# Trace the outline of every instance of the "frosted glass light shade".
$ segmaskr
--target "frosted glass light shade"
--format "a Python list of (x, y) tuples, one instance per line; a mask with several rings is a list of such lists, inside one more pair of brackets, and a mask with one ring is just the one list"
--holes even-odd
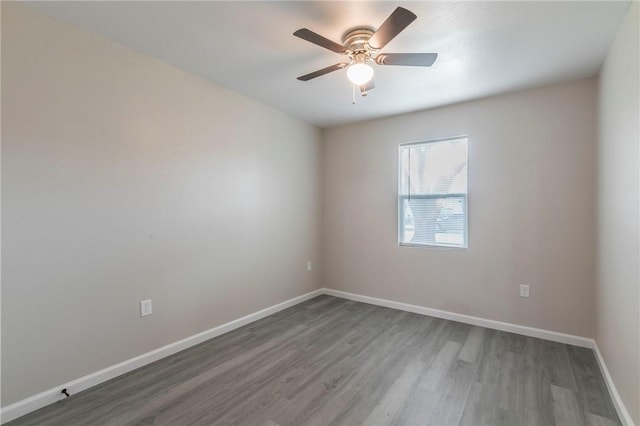
[(347, 76), (350, 81), (354, 84), (358, 85), (362, 85), (368, 82), (372, 79), (374, 72), (372, 67), (365, 63), (356, 63), (349, 66), (347, 70)]

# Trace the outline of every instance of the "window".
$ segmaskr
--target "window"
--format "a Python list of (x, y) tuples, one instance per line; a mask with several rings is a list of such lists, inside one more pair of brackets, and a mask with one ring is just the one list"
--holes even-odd
[(466, 137), (458, 137), (417, 143), (403, 144), (399, 145), (399, 193), (398, 197), (399, 225), (399, 245), (424, 246), (467, 247), (468, 234), (467, 229), (467, 178), (468, 146)]

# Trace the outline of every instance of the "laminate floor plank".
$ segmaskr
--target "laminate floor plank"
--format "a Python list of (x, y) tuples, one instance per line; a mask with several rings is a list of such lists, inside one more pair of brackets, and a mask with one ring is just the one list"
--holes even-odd
[(553, 398), (553, 408), (556, 425), (561, 426), (573, 426), (586, 424), (584, 413), (577, 399), (574, 391), (564, 388), (552, 385), (551, 390)]
[(555, 342), (547, 341), (541, 339), (529, 338), (527, 344), (525, 354), (528, 364), (533, 366), (538, 365), (547, 370), (551, 383), (557, 386), (574, 390), (578, 390), (567, 351), (567, 345)]
[(413, 386), (419, 378), (424, 368), (423, 364), (419, 362), (412, 362), (407, 365), (403, 371), (397, 378), (384, 394), (383, 398), (379, 401), (364, 422), (366, 424), (390, 425), (397, 414), (403, 407), (413, 388)]
[(469, 363), (458, 359), (451, 363), (445, 375), (442, 379), (437, 387), (430, 386), (426, 384), (424, 379), (420, 382), (422, 387), (426, 389), (430, 389), (435, 392), (442, 393), (460, 398), (466, 399), (474, 382), (474, 380), (477, 370), (477, 365), (473, 363)]
[(608, 418), (606, 418), (589, 413), (585, 412), (586, 426), (617, 426), (618, 423)]
[(578, 399), (585, 411), (607, 418), (613, 418), (617, 420), (616, 412), (602, 376), (594, 353), (590, 349), (571, 346), (567, 346), (567, 352), (577, 388), (577, 395)]
[(472, 387), (469, 395), (464, 405), (464, 410), (458, 425), (468, 426), (511, 425), (516, 426), (525, 424), (525, 415), (522, 413), (509, 408), (507, 391), (495, 385), (484, 385), (479, 383), (475, 383)]
[(323, 295), (307, 301), (143, 367), (13, 421), (8, 426), (35, 425), (73, 426), (78, 425), (254, 425), (258, 426), (387, 425), (593, 425), (611, 426), (620, 424), (592, 350)]
[(473, 327), (470, 331), (465, 340), (460, 354), (458, 359), (471, 363), (475, 363), (476, 361), (484, 340), (484, 328), (480, 327)]

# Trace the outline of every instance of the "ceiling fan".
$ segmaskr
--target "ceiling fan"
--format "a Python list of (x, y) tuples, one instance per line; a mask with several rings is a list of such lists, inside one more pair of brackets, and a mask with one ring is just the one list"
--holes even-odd
[(300, 76), (297, 80), (306, 81), (347, 67), (347, 77), (354, 85), (359, 87), (361, 94), (365, 97), (367, 92), (375, 87), (373, 80), (374, 69), (370, 64), (374, 62), (379, 65), (414, 66), (430, 67), (438, 57), (437, 53), (377, 53), (417, 18), (415, 14), (404, 8), (398, 6), (377, 30), (367, 27), (358, 27), (346, 32), (342, 38), (343, 44), (336, 43), (306, 28), (295, 31), (293, 35), (339, 54), (348, 56), (349, 60)]

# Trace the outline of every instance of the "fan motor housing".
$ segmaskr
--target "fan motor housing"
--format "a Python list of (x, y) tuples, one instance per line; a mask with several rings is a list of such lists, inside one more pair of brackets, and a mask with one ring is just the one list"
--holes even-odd
[(342, 38), (343, 43), (346, 48), (353, 54), (361, 53), (365, 52), (369, 53), (372, 49), (367, 43), (376, 30), (370, 27), (359, 27), (350, 30), (345, 33)]

